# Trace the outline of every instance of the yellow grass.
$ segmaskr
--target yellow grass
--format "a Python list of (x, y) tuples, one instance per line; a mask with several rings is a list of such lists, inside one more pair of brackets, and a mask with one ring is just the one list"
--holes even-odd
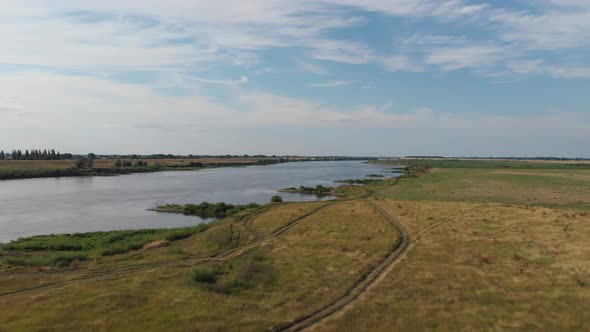
[[(398, 216), (411, 230), (416, 239), (403, 262), (360, 302), (352, 310), (325, 324), (321, 330), (333, 331), (472, 330), (586, 330), (590, 319), (590, 313), (586, 308), (590, 300), (590, 247), (586, 246), (590, 233), (590, 218), (582, 213), (548, 209), (460, 203), (402, 202), (387, 200), (379, 204)], [(443, 221), (439, 226), (422, 233), (428, 226)]]

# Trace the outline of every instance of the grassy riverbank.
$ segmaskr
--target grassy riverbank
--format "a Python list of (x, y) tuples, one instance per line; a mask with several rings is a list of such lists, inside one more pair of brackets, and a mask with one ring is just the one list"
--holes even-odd
[[(88, 169), (79, 169), (75, 167), (76, 160), (0, 160), (0, 180), (52, 177), (86, 176), (99, 175), (99, 176), (148, 172), (188, 170), (197, 170), (202, 168), (236, 166), (264, 165), (276, 163), (282, 161), (277, 158), (192, 158), (194, 159), (96, 159), (92, 168)], [(127, 164), (131, 166), (117, 166), (118, 160), (123, 164)], [(145, 166), (137, 165), (140, 160), (144, 163)]]
[(21, 239), (5, 244), (0, 244), (1, 264), (16, 266), (42, 266), (67, 267), (74, 261), (79, 262), (103, 256), (108, 256), (141, 249), (153, 242), (165, 247), (169, 242), (189, 237), (197, 233), (205, 231), (209, 227), (206, 223), (194, 227), (173, 229), (155, 229), (133, 230), (102, 232), (35, 236)]
[[(271, 204), (259, 209), (246, 210), (213, 223), (185, 238), (167, 242), (166, 247), (143, 247), (112, 255), (92, 255), (85, 261), (74, 261), (65, 267), (44, 267), (0, 265), (0, 325), (11, 331), (48, 329), (53, 330), (229, 330), (251, 331), (274, 330), (296, 322), (306, 322), (309, 317), (321, 317), (309, 322), (317, 330), (335, 331), (446, 330), (587, 330), (590, 317), (585, 305), (590, 301), (590, 250), (586, 242), (590, 235), (590, 214), (585, 207), (590, 204), (590, 170), (575, 168), (514, 163), (506, 167), (455, 162), (453, 167), (428, 167), (420, 160), (399, 180), (380, 180), (366, 185), (341, 187), (337, 189), (351, 191), (351, 198), (320, 202)], [(34, 244), (34, 238), (0, 249), (0, 257), (47, 255), (62, 249), (108, 242), (106, 233), (89, 242), (59, 243), (59, 235), (44, 245)], [(409, 245), (400, 257), (387, 261), (407, 231)], [(326, 316), (314, 315), (326, 308), (333, 308)], [(403, 226), (404, 231), (390, 221), (391, 216)], [(101, 246), (86, 250), (97, 253)], [(25, 248), (27, 242), (37, 249)]]

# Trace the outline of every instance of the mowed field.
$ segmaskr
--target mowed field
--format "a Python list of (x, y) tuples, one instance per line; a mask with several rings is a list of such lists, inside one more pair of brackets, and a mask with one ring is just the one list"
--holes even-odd
[[(117, 254), (102, 255), (98, 249), (87, 249), (88, 260), (74, 261), (65, 267), (12, 265), (4, 263), (0, 267), (0, 331), (73, 330), (138, 331), (142, 330), (211, 331), (238, 330), (242, 331), (289, 330), (294, 322), (307, 321), (306, 329), (319, 331), (526, 330), (590, 330), (590, 253), (589, 170), (580, 167), (518, 162), (500, 166), (495, 162), (452, 161), (450, 165), (438, 165), (417, 177), (357, 187), (358, 197), (326, 202), (273, 204), (216, 222), (188, 237), (171, 240), (161, 247), (139, 249)], [(0, 252), (0, 259), (61, 254), (55, 250), (9, 250), (5, 247)], [(409, 241), (400, 256), (391, 256), (402, 242), (402, 235), (409, 235)], [(101, 242), (100, 250), (109, 249), (110, 241)], [(323, 308), (332, 308), (324, 315), (315, 315)], [(150, 234), (150, 241), (158, 239), (159, 234)], [(392, 216), (403, 228), (391, 222)]]
[(428, 174), (419, 178), (405, 179), (398, 188), (385, 196), (390, 198), (406, 200), (474, 202), (497, 203), (525, 205), (536, 205), (548, 207), (580, 209), (590, 211), (590, 164), (552, 163), (535, 162), (479, 161), (438, 161), (422, 161), (418, 163), (434, 165), (434, 168)]

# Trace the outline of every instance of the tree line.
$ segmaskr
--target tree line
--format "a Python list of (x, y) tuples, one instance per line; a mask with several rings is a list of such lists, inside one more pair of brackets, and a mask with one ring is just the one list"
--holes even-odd
[(53, 149), (32, 149), (30, 150), (25, 150), (24, 152), (21, 150), (12, 150), (11, 153), (6, 152), (6, 153), (2, 150), (0, 150), (0, 160), (12, 159), (13, 160), (69, 160), (74, 159), (73, 155), (69, 153), (62, 153)]

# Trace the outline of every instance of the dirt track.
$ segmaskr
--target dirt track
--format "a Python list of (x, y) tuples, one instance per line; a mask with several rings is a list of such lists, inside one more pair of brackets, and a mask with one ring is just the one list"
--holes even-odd
[[(16, 290), (0, 294), (0, 298), (4, 298), (30, 292), (52, 288), (63, 287), (73, 284), (99, 280), (108, 280), (123, 277), (133, 273), (141, 272), (165, 267), (176, 266), (189, 262), (200, 261), (204, 262), (231, 258), (240, 255), (245, 251), (277, 237), (300, 223), (308, 217), (325, 208), (343, 200), (334, 200), (290, 221), (284, 226), (277, 229), (272, 233), (255, 241), (229, 250), (224, 252), (208, 256), (198, 256), (188, 257), (178, 260), (147, 264), (139, 266), (102, 271), (65, 281), (45, 284), (23, 289)], [(257, 216), (261, 211), (255, 213)]]
[(397, 228), (401, 237), (400, 241), (394, 246), (388, 256), (374, 269), (357, 282), (344, 294), (337, 298), (334, 302), (315, 311), (308, 315), (299, 318), (290, 323), (279, 327), (274, 331), (299, 331), (304, 329), (311, 328), (334, 315), (352, 306), (355, 301), (371, 287), (376, 284), (388, 273), (401, 257), (401, 256), (407, 249), (411, 241), (409, 234), (403, 225), (397, 221), (383, 209), (369, 200), (365, 200), (377, 210)]
[[(364, 294), (378, 283), (384, 276), (388, 274), (402, 257), (402, 254), (406, 252), (411, 242), (410, 236), (405, 227), (379, 206), (365, 196), (357, 198), (331, 201), (311, 211), (292, 220), (288, 224), (277, 229), (272, 233), (245, 245), (220, 253), (211, 256), (189, 257), (179, 260), (146, 264), (141, 266), (103, 271), (66, 281), (46, 284), (0, 294), (0, 298), (4, 298), (30, 292), (60, 287), (92, 281), (117, 279), (134, 273), (166, 267), (175, 266), (180, 266), (189, 262), (205, 262), (217, 260), (223, 260), (241, 255), (245, 252), (279, 236), (291, 229), (312, 215), (328, 207), (341, 202), (351, 200), (363, 199), (394, 225), (400, 234), (400, 239), (385, 258), (372, 270), (354, 284), (343, 294), (337, 298), (331, 303), (305, 316), (277, 328), (276, 331), (297, 331), (316, 327), (324, 321), (351, 308)], [(247, 223), (260, 214), (261, 210), (246, 219)]]

